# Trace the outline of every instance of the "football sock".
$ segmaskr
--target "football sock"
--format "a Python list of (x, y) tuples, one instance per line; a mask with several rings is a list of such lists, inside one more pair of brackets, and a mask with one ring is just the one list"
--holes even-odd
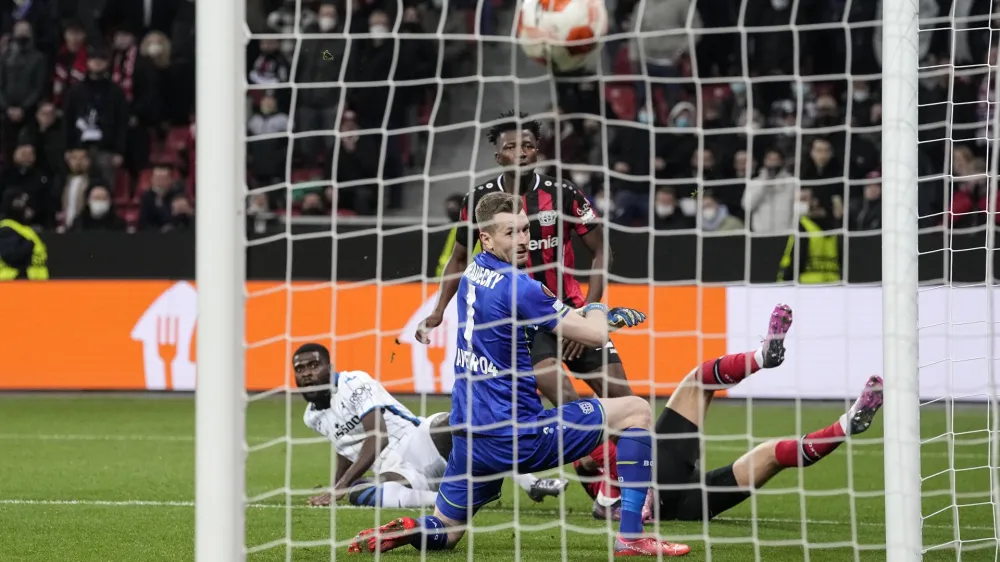
[[(610, 441), (606, 441), (597, 447), (589, 456), (598, 466), (603, 471), (614, 471), (615, 461), (617, 450), (616, 444)], [(616, 475), (611, 477), (615, 479)]]
[(422, 540), (417, 540), (412, 543), (418, 550), (443, 550), (447, 548), (448, 544), (448, 533), (442, 521), (433, 515), (425, 515), (416, 519), (424, 532), (417, 536), (422, 538)]
[(737, 384), (749, 375), (758, 371), (763, 363), (762, 351), (739, 353), (724, 356), (714, 360), (703, 363), (700, 370), (701, 383), (711, 386), (732, 386)]
[[(437, 492), (415, 490), (396, 482), (384, 482), (379, 489), (371, 488), (373, 498), (370, 503), (360, 503), (374, 508), (376, 500), (382, 507), (396, 508), (429, 507), (435, 506)], [(365, 490), (359, 497), (362, 502), (369, 491)]]
[(622, 499), (620, 533), (627, 536), (637, 536), (643, 533), (642, 511), (651, 481), (651, 438), (647, 429), (631, 428), (624, 431), (617, 444), (617, 468)]
[(590, 498), (595, 499), (601, 487), (601, 481), (593, 478), (603, 476), (602, 471), (595, 473), (584, 469), (579, 461), (574, 461), (573, 466), (578, 476), (581, 477), (580, 483)]
[(538, 481), (538, 478), (531, 474), (517, 474), (513, 476), (513, 480), (526, 492), (529, 492), (534, 484), (534, 483)]
[(845, 432), (844, 424), (842, 419), (826, 428), (810, 433), (799, 439), (782, 440), (775, 446), (775, 456), (778, 464), (784, 467), (807, 467), (817, 462), (837, 449), (844, 440)]

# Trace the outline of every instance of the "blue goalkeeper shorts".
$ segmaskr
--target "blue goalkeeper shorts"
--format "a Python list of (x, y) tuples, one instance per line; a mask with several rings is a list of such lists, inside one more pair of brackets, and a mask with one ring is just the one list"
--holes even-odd
[(437, 508), (449, 519), (465, 522), (484, 505), (499, 499), (505, 473), (517, 472), (523, 474), (552, 469), (589, 455), (604, 439), (605, 413), (597, 398), (577, 401), (541, 412), (533, 428), (520, 429), (518, 435), (502, 436), (473, 435), (471, 439), (457, 435), (453, 437), (452, 448), (436, 502)]

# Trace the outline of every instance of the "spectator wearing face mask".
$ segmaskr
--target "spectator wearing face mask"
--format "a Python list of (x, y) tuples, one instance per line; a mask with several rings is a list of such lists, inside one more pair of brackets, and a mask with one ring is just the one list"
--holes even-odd
[(33, 46), (33, 32), (31, 24), (26, 21), (19, 21), (14, 26), (11, 43), (0, 57), (0, 126), (0, 141), (4, 146), (4, 156), (9, 156), (17, 140), (19, 132), (30, 119), (44, 94), (48, 73), (45, 56)]
[(88, 53), (88, 75), (86, 80), (73, 86), (65, 96), (63, 109), (67, 135), (66, 142), (67, 148), (86, 148), (91, 154), (91, 159), (102, 177), (113, 178), (118, 168), (122, 165), (126, 148), (128, 127), (128, 102), (122, 89), (112, 81), (109, 66), (110, 54), (102, 49), (91, 49)]
[(664, 161), (664, 167), (660, 172), (661, 177), (688, 177), (690, 157), (698, 149), (698, 132), (694, 128), (697, 124), (697, 109), (692, 103), (684, 101), (678, 103), (671, 108), (667, 125), (676, 130), (656, 136), (657, 153)]
[(8, 281), (17, 279), (46, 280), (50, 277), (47, 266), (47, 248), (36, 232), (28, 225), (33, 221), (34, 210), (31, 205), (29, 195), (20, 189), (6, 189), (0, 199), (0, 281)]
[[(341, 72), (345, 62), (346, 37), (340, 24), (337, 6), (333, 2), (325, 1), (320, 6), (316, 23), (306, 29), (308, 37), (303, 39), (297, 70), (296, 84), (320, 83), (335, 83), (341, 79)], [(296, 132), (323, 131), (335, 131), (337, 126), (336, 121), (341, 89), (334, 87), (325, 88), (303, 88), (299, 90), (295, 114)], [(318, 164), (333, 147), (335, 136), (324, 136), (307, 136), (295, 139), (295, 154), (306, 167)]]
[(796, 229), (796, 181), (785, 168), (783, 154), (775, 147), (766, 152), (763, 166), (758, 176), (747, 185), (742, 204), (747, 217), (749, 217), (751, 231), (760, 234), (786, 234)]
[(675, 190), (670, 187), (662, 187), (657, 191), (655, 199), (653, 226), (655, 230), (670, 230), (689, 229), (695, 226), (694, 221), (689, 217), (683, 214), (679, 209)]
[(78, 231), (94, 231), (98, 230), (109, 231), (126, 231), (126, 222), (117, 214), (107, 182), (96, 179), (88, 191), (86, 205), (80, 214), (72, 223), (72, 229)]
[(719, 202), (712, 189), (706, 189), (702, 192), (701, 201), (701, 230), (705, 232), (717, 232), (736, 231), (743, 230), (744, 223), (730, 214), (727, 206)]
[(799, 200), (796, 206), (798, 217), (798, 230), (789, 236), (785, 251), (779, 265), (778, 282), (797, 281), (802, 284), (835, 283), (841, 281), (842, 238), (835, 234), (830, 234), (822, 227), (826, 219), (826, 211), (810, 187), (802, 187), (800, 191)]
[[(349, 82), (383, 83), (390, 79), (399, 80), (407, 79), (410, 69), (417, 65), (413, 53), (408, 53), (400, 47), (397, 54), (396, 39), (390, 35), (393, 23), (385, 11), (373, 10), (368, 18), (370, 39), (354, 40), (351, 47), (349, 66), (347, 73)], [(378, 128), (383, 126), (384, 119), (388, 111), (388, 126), (391, 130), (404, 124), (404, 104), (400, 96), (394, 95), (390, 105), (389, 94), (390, 89), (382, 86), (352, 87), (348, 90), (348, 105), (357, 112), (361, 128)], [(393, 70), (393, 61), (396, 61), (394, 74), (390, 75)]]

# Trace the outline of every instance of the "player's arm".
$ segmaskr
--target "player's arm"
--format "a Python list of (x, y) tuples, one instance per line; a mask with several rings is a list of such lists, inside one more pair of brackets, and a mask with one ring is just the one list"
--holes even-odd
[(606, 306), (589, 306), (574, 311), (561, 317), (554, 331), (563, 338), (579, 342), (591, 348), (601, 348), (607, 343), (610, 331), (608, 322)]
[[(357, 460), (346, 468), (343, 473), (338, 476), (334, 489), (338, 498), (346, 493), (351, 484), (364, 475), (372, 466), (388, 442), (388, 433), (383, 417), (381, 408), (374, 408), (362, 417), (361, 421), (366, 437), (359, 452)], [(336, 472), (340, 473), (339, 464)]]
[(607, 318), (607, 309), (603, 305), (593, 304), (580, 310), (580, 315), (555, 297), (551, 291), (540, 283), (525, 276), (516, 279), (517, 284), (516, 307), (519, 320), (531, 322), (544, 329), (555, 332), (564, 337), (594, 348), (602, 347), (608, 340), (609, 328)]
[(598, 222), (596, 214), (579, 188), (570, 186), (572, 196), (570, 203), (569, 213), (577, 222), (574, 226), (574, 230), (584, 243), (592, 255), (591, 271), (588, 283), (588, 290), (586, 298), (586, 303), (593, 303), (602, 301), (607, 274), (613, 259), (612, 252), (605, 248), (605, 234), (602, 225)]
[(588, 289), (586, 299), (586, 303), (595, 303), (602, 301), (606, 278), (606, 273), (612, 264), (612, 254), (610, 250), (605, 251), (604, 232), (602, 225), (597, 225), (581, 238), (592, 254), (591, 271), (588, 282)]
[(340, 482), (347, 470), (351, 467), (353, 463), (348, 459), (338, 453), (336, 461), (336, 469), (335, 474), (334, 483)]
[[(470, 216), (469, 199), (467, 195), (462, 201), (461, 221), (455, 228), (455, 238), (451, 254), (441, 274), (441, 279), (436, 306), (432, 312), (418, 327), (415, 337), (418, 342), (425, 344), (430, 344), (429, 335), (430, 331), (441, 324), (446, 308), (456, 293), (460, 282), (461, 276), (468, 264), (470, 227), (472, 223)], [(471, 232), (477, 232), (473, 228)], [(471, 244), (475, 244), (474, 239)]]

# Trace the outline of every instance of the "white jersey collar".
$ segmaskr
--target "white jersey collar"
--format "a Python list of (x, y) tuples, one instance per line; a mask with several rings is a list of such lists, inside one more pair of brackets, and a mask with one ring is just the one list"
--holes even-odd
[[(536, 171), (534, 174), (534, 184), (532, 190), (537, 190), (541, 183), (540, 176)], [(497, 183), (499, 187), (503, 190), (503, 179), (504, 175), (500, 174), (497, 179)]]

